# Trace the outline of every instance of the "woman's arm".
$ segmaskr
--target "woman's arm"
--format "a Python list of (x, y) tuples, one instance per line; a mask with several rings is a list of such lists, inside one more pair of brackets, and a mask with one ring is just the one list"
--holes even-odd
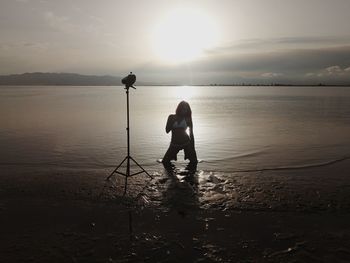
[(191, 142), (193, 145), (194, 147), (194, 141), (195, 143), (194, 139), (193, 126), (192, 118), (190, 118), (189, 121), (189, 133), (191, 141)]
[(167, 120), (166, 129), (166, 133), (168, 133), (172, 130), (173, 122), (173, 115), (169, 115)]

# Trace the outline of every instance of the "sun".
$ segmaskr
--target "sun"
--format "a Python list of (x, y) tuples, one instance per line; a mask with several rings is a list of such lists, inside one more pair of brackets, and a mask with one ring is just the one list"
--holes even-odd
[(216, 45), (218, 41), (218, 30), (214, 21), (211, 17), (197, 9), (193, 9), (177, 8), (166, 14), (158, 21), (154, 29), (152, 39), (152, 44), (155, 55), (163, 62), (176, 63), (190, 61), (201, 57), (206, 49), (210, 49)]

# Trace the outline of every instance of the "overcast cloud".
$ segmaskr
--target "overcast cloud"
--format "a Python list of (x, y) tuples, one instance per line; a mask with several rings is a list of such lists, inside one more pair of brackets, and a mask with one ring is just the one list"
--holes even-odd
[[(164, 83), (195, 84), (214, 83), (238, 83), (242, 82), (261, 83), (281, 82), (306, 83), (349, 83), (350, 67), (350, 33), (348, 27), (350, 23), (350, 0), (315, 0), (303, 1), (257, 0), (245, 1), (241, 0), (203, 1), (166, 1), (156, 0), (142, 1), (132, 0), (128, 1), (116, 0), (91, 1), (77, 0), (73, 1), (27, 0), (1, 0), (0, 17), (0, 74), (8, 74), (41, 71), (46, 72), (73, 72), (85, 74), (99, 74), (122, 75), (131, 70), (135, 72), (145, 81)], [(150, 33), (159, 16), (176, 6), (185, 6), (190, 4), (202, 9), (212, 16), (220, 26), (222, 38), (218, 46), (206, 51), (202, 57), (187, 63), (174, 65), (162, 63), (156, 59), (150, 48)]]

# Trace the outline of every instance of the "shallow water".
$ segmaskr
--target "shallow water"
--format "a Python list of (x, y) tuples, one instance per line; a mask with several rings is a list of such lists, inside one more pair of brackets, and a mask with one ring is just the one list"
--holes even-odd
[[(205, 161), (199, 164), (199, 169), (205, 171), (216, 171), (224, 174), (240, 170), (253, 170), (316, 165), (350, 156), (350, 88), (344, 87), (137, 87), (137, 90), (131, 90), (131, 155), (152, 173), (162, 170), (162, 166), (155, 161), (165, 154), (171, 135), (165, 133), (165, 124), (168, 115), (174, 112), (177, 105), (183, 98), (192, 106), (195, 139), (198, 157)], [(10, 87), (0, 87), (0, 165), (15, 166), (19, 170), (31, 170), (50, 171), (62, 168), (93, 170), (100, 169), (109, 173), (126, 155), (126, 108), (126, 98), (123, 87)], [(178, 159), (183, 159), (182, 152)]]

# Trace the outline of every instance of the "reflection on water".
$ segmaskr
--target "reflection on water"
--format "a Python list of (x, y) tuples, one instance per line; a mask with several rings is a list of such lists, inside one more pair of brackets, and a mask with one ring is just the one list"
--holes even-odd
[(165, 177), (160, 180), (159, 183), (162, 184), (165, 189), (164, 191), (159, 191), (163, 196), (159, 199), (163, 202), (162, 206), (168, 208), (177, 209), (181, 213), (185, 213), (185, 209), (194, 209), (199, 206), (198, 193), (198, 176), (196, 173), (196, 167), (188, 168), (181, 170), (174, 166), (172, 167), (168, 167), (164, 169), (164, 173)]
[[(350, 155), (350, 88), (338, 87), (139, 87), (131, 92), (131, 155), (150, 171), (163, 171), (161, 165), (155, 162), (166, 152), (171, 136), (165, 133), (165, 123), (169, 114), (174, 112), (179, 101), (185, 98), (191, 104), (198, 157), (205, 161), (199, 165), (201, 170), (227, 172), (238, 170), (305, 165), (325, 162)], [(29, 169), (36, 166), (36, 169), (48, 170), (64, 168), (104, 169), (109, 171), (126, 155), (125, 108), (125, 93), (122, 87), (1, 87), (0, 92), (0, 123), (1, 165), (17, 165), (18, 169)], [(179, 160), (183, 157), (180, 153)]]

